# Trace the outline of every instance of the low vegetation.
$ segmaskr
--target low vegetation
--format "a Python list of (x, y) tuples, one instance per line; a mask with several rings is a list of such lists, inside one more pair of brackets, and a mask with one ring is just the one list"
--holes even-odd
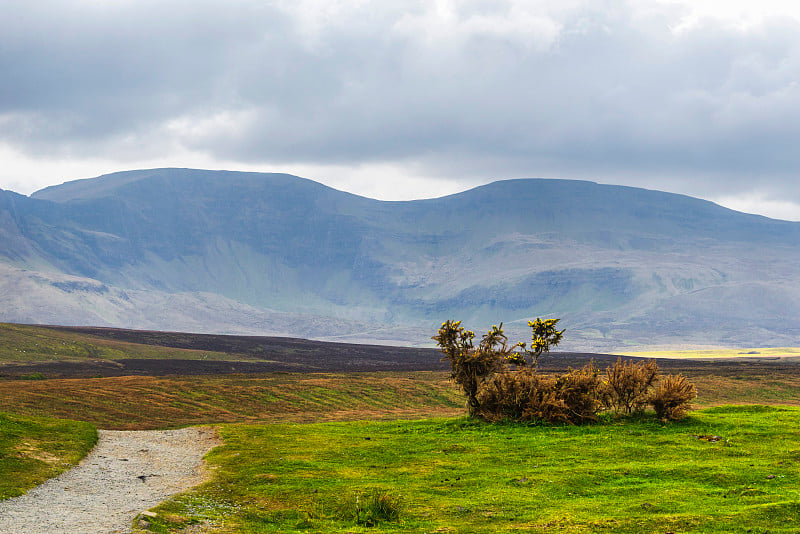
[[(499, 324), (474, 347), (471, 334), (455, 332), (461, 351), (452, 353), (468, 371), (453, 377), (479, 417), (452, 418), (463, 412), (463, 400), (444, 372), (295, 373), (291, 374), (50, 379), (33, 373), (24, 380), (0, 380), (0, 407), (17, 415), (0, 415), (0, 493), (0, 498), (15, 495), (76, 462), (94, 443), (97, 435), (91, 424), (41, 419), (46, 416), (84, 420), (103, 428), (126, 429), (170, 428), (201, 423), (245, 423), (219, 427), (224, 444), (209, 455), (210, 481), (157, 507), (149, 531), (167, 533), (200, 523), (207, 532), (585, 532), (795, 532), (800, 518), (800, 479), (795, 466), (800, 459), (800, 407), (724, 406), (686, 413), (690, 398), (700, 407), (734, 403), (800, 404), (800, 366), (745, 362), (736, 367), (692, 367), (691, 381), (680, 374), (661, 376), (654, 363), (616, 361), (603, 372), (594, 365), (544, 374), (539, 359), (561, 340), (555, 322), (541, 321), (540, 342), (533, 336), (531, 347), (509, 344)], [(640, 414), (652, 405), (657, 418)], [(35, 335), (23, 327), (18, 335)]]
[(78, 361), (90, 359), (111, 360), (128, 358), (147, 359), (225, 360), (244, 359), (243, 355), (232, 355), (222, 352), (203, 350), (195, 350), (127, 342), (93, 336), (78, 332), (73, 332), (37, 326), (6, 323), (0, 323), (0, 362), (29, 362), (58, 360), (65, 361)]
[(643, 362), (623, 361), (619, 358), (616, 363), (606, 370), (606, 379), (602, 390), (603, 404), (618, 414), (624, 414), (628, 415), (635, 412), (640, 413), (644, 411), (649, 402), (649, 393), (659, 378), (659, 371), (657, 363), (653, 360)]
[(537, 320), (528, 322), (533, 331), (530, 350), (521, 342), (510, 346), (501, 326), (494, 325), (475, 347), (473, 341), (475, 334), (461, 326), (461, 321), (445, 321), (434, 338), (451, 367), (451, 378), (459, 385), (466, 396), (469, 414), (490, 421), (540, 421), (576, 424), (595, 421), (600, 410), (611, 410), (617, 415), (641, 414), (651, 404), (655, 407), (657, 416), (664, 420), (676, 420), (685, 416), (696, 393), (695, 387), (682, 375), (670, 376), (655, 389), (660, 376), (656, 361), (624, 362), (620, 359), (606, 369), (604, 379), (593, 362), (578, 370), (571, 369), (563, 374), (551, 376), (541, 374), (537, 371), (539, 356), (561, 341), (564, 331), (557, 330), (558, 319)]
[[(702, 532), (706, 533), (795, 532), (800, 516), (800, 479), (795, 465), (800, 458), (800, 408), (751, 406), (714, 408), (695, 412), (680, 422), (665, 425), (652, 418), (615, 418), (604, 415), (597, 425), (559, 425), (489, 424), (474, 418), (317, 424), (231, 425), (219, 429), (225, 444), (207, 456), (215, 477), (210, 482), (157, 508), (152, 530), (164, 532), (203, 522), (214, 532), (541, 532), (584, 533), (604, 531), (622, 533)], [(393, 514), (378, 519), (376, 500), (386, 499)], [(343, 502), (358, 512), (342, 512)]]
[(0, 413), (0, 499), (17, 496), (74, 465), (93, 447), (97, 440), (97, 430), (90, 424), (82, 422), (35, 417), (26, 417)]
[(102, 428), (125, 430), (171, 428), (189, 425), (234, 422), (292, 421), (299, 422), (393, 418), (415, 418), (457, 415), (461, 410), (462, 402), (442, 372), (386, 373), (368, 373), (316, 374), (312, 373), (175, 377), (123, 377), (80, 379), (54, 379), (39, 381), (0, 380), (0, 404), (5, 410), (20, 414), (85, 420)]
[(650, 395), (649, 400), (655, 410), (656, 416), (663, 420), (679, 420), (686, 416), (689, 408), (689, 401), (696, 397), (696, 388), (687, 378), (681, 375), (667, 375), (658, 384), (654, 392)]
[[(336, 519), (362, 526), (373, 527), (385, 523), (399, 521), (402, 507), (402, 499), (400, 495), (392, 491), (379, 488), (373, 488), (367, 491), (354, 491), (341, 496), (338, 501), (334, 503), (331, 509), (332, 514)], [(311, 526), (311, 521), (305, 521)]]
[(515, 371), (504, 371), (493, 375), (482, 384), (478, 398), (478, 409), (474, 414), (488, 421), (497, 422), (505, 420), (534, 422), (542, 421), (574, 424), (597, 420), (597, 413), (600, 405), (598, 389), (600, 385), (599, 377), (595, 369), (588, 367), (578, 371), (572, 371), (560, 376), (547, 376), (526, 368)]

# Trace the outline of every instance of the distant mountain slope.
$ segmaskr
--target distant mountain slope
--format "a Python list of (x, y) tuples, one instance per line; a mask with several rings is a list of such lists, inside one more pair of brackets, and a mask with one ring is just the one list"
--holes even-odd
[(800, 224), (734, 212), (705, 201), (679, 195), (588, 182), (534, 179), (501, 181), (443, 198), (406, 202), (382, 202), (345, 193), (290, 175), (180, 169), (158, 169), (118, 173), (47, 188), (28, 197), (0, 191), (0, 277), (2, 320), (218, 332), (290, 335), (329, 339), (424, 344), (442, 319), (462, 318), (478, 330), (502, 320), (523, 340), (527, 318), (546, 315), (563, 317), (569, 332), (568, 348), (605, 351), (629, 345), (696, 344), (786, 345), (800, 343)]

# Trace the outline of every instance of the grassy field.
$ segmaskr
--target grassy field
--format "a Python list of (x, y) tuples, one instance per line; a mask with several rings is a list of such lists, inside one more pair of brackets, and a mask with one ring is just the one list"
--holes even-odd
[(0, 413), (0, 499), (17, 496), (34, 486), (74, 465), (93, 447), (97, 440), (97, 431), (93, 426), (87, 423), (73, 421), (26, 417)]
[[(604, 532), (635, 533), (701, 532), (708, 533), (797, 532), (800, 514), (800, 408), (756, 407), (717, 407), (697, 412), (685, 421), (664, 426), (651, 420), (607, 421), (602, 424), (576, 427), (556, 426), (491, 425), (462, 418), (414, 421), (223, 426), (220, 431), (225, 444), (207, 456), (215, 476), (210, 482), (159, 507), (154, 531), (167, 532), (197, 521), (216, 526), (211, 532), (399, 532), (552, 532), (575, 533)], [(400, 499), (398, 520), (359, 525), (352, 513), (357, 495), (363, 508), (373, 492)]]

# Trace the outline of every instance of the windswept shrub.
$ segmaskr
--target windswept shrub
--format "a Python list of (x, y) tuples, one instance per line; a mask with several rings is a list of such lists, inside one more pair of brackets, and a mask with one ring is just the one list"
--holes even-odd
[(557, 393), (569, 415), (570, 423), (583, 423), (597, 420), (597, 414), (601, 407), (602, 382), (599, 371), (595, 364), (593, 362), (578, 370), (571, 370), (557, 378), (556, 385)]
[(636, 362), (629, 360), (624, 362), (619, 357), (614, 365), (606, 369), (606, 378), (603, 385), (602, 400), (605, 407), (612, 410), (617, 414), (623, 413), (627, 414), (644, 411), (649, 402), (649, 393), (652, 386), (658, 381), (659, 375), (658, 364), (653, 360)]
[(440, 328), (433, 338), (439, 346), (441, 352), (445, 354), (443, 360), (449, 361), (451, 368), (451, 377), (462, 389), (467, 398), (467, 404), (470, 415), (474, 415), (478, 407), (477, 395), (480, 386), (487, 377), (502, 369), (503, 361), (492, 347), (496, 343), (505, 345), (506, 339), (502, 332), (502, 323), (500, 327), (494, 326), (484, 338), (477, 348), (473, 345), (475, 333), (461, 326), (461, 321), (453, 321), (447, 320)]
[(663, 421), (682, 419), (689, 410), (691, 401), (696, 397), (696, 391), (695, 386), (684, 376), (679, 374), (677, 375), (668, 375), (661, 380), (655, 390), (650, 396), (650, 401), (658, 417)]
[(478, 409), (476, 415), (493, 422), (509, 419), (516, 421), (526, 420), (565, 421), (567, 414), (562, 402), (557, 397), (555, 388), (556, 378), (540, 375), (531, 369), (525, 368), (517, 371), (507, 371), (493, 375), (481, 388), (478, 395)]
[(575, 424), (596, 420), (596, 416), (600, 406), (600, 375), (593, 363), (579, 370), (572, 370), (562, 375), (555, 377), (538, 374), (534, 369), (525, 368), (515, 371), (508, 371), (496, 374), (486, 381), (479, 391), (477, 415), (489, 421), (511, 420), (518, 421), (542, 421)]
[(659, 380), (659, 370), (656, 361), (624, 361), (620, 358), (606, 370), (604, 378), (593, 362), (581, 369), (554, 376), (539, 375), (537, 371), (538, 357), (561, 341), (564, 331), (555, 329), (559, 319), (537, 320), (528, 322), (533, 331), (530, 350), (522, 342), (510, 346), (501, 325), (493, 326), (481, 339), (476, 347), (473, 343), (475, 334), (461, 326), (461, 321), (445, 321), (433, 338), (451, 367), (451, 378), (459, 385), (466, 396), (469, 414), (490, 421), (542, 421), (575, 424), (596, 421), (600, 409), (612, 410), (618, 415), (644, 411), (648, 404), (653, 405), (659, 418), (663, 420), (678, 419), (684, 416), (695, 393), (694, 386), (683, 376), (672, 377), (653, 393), (653, 388)]

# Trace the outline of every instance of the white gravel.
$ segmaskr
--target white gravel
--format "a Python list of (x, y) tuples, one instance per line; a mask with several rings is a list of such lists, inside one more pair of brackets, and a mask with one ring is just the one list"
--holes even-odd
[(99, 431), (99, 443), (76, 467), (18, 497), (0, 502), (0, 533), (19, 534), (93, 534), (130, 533), (132, 522), (136, 515), (168, 498), (203, 481), (202, 457), (218, 443), (211, 428), (186, 428), (178, 430), (156, 431)]

